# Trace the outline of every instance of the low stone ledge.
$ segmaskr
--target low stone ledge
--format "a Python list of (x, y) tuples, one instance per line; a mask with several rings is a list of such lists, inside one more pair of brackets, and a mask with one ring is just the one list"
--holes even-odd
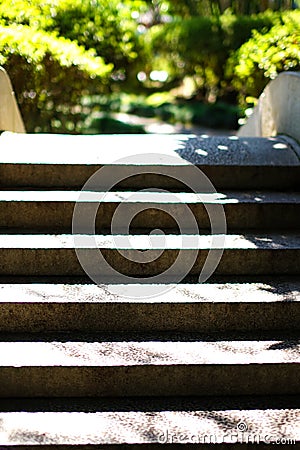
[(0, 105), (0, 130), (10, 131), (24, 133), (25, 129), (21, 115), (18, 107), (10, 80), (8, 75), (4, 69), (0, 66), (0, 96), (1, 100)]
[[(300, 119), (300, 72), (284, 72), (279, 74), (277, 78), (268, 84), (261, 95), (252, 115), (250, 116), (245, 125), (241, 127), (238, 133), (240, 137), (245, 136), (268, 137), (282, 134), (286, 135), (300, 143), (300, 129), (299, 125)], [(295, 144), (294, 148), (300, 158), (300, 147)]]

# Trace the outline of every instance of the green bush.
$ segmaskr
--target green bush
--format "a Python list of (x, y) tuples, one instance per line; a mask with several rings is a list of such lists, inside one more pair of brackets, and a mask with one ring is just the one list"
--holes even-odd
[(6, 68), (11, 78), (27, 131), (52, 132), (80, 132), (85, 115), (90, 112), (87, 107), (82, 107), (82, 99), (84, 95), (111, 91), (113, 85), (122, 82), (131, 63), (137, 56), (137, 38), (133, 28), (134, 21), (130, 17), (130, 6), (134, 6), (135, 2), (123, 2), (121, 10), (119, 0), (59, 0), (55, 2), (48, 0), (2, 0), (0, 4), (0, 63)]
[[(65, 129), (64, 123), (69, 124), (75, 117), (73, 109), (79, 104), (83, 91), (90, 88), (92, 79), (104, 79), (110, 72), (113, 66), (105, 64), (102, 58), (96, 56), (94, 50), (86, 50), (77, 43), (42, 30), (36, 30), (26, 25), (13, 24), (8, 26), (0, 25), (0, 64), (4, 66), (10, 75), (25, 124), (27, 131), (57, 131), (61, 128)], [(76, 125), (68, 125), (67, 130), (72, 132)]]
[[(109, 98), (107, 103), (102, 96), (101, 104), (112, 105), (111, 109), (105, 109), (114, 112), (118, 111), (137, 115), (141, 117), (154, 117), (173, 124), (180, 123), (180, 124), (206, 126), (214, 128), (234, 129), (238, 127), (238, 120), (242, 113), (239, 107), (225, 103), (219, 101), (213, 104), (206, 104), (195, 100), (175, 99), (171, 102), (164, 102), (157, 106), (149, 104), (149, 98), (142, 96), (126, 95), (122, 94), (117, 98), (116, 93), (113, 96), (114, 101), (110, 103)], [(99, 99), (97, 98), (92, 100), (99, 104)], [(114, 109), (114, 105), (118, 105), (118, 110)], [(99, 108), (103, 111), (103, 107)]]
[(55, 32), (59, 36), (75, 41), (87, 49), (93, 48), (103, 58), (106, 63), (112, 63), (118, 68), (123, 68), (131, 60), (137, 58), (138, 42), (136, 32), (136, 23), (131, 16), (132, 10), (140, 8), (143, 2), (135, 0), (121, 2), (117, 0), (46, 0), (42, 2), (38, 0), (2, 0), (0, 6), (0, 18), (7, 26), (13, 23), (27, 25), (34, 29), (41, 29), (45, 31)]
[(241, 100), (247, 95), (258, 97), (263, 89), (270, 80), (275, 78), (282, 71), (294, 70), (295, 71), (300, 70), (300, 12), (296, 11), (292, 13), (287, 13), (283, 15), (281, 20), (268, 31), (264, 33), (254, 30), (251, 38), (235, 52), (231, 56), (228, 61), (227, 71), (232, 79), (233, 86), (239, 91)]
[(87, 133), (90, 134), (145, 134), (146, 132), (143, 126), (139, 125), (128, 124), (121, 121), (115, 119), (106, 115), (107, 116), (93, 118), (88, 128)]
[[(173, 122), (194, 123), (232, 127), (238, 113), (223, 105), (220, 100), (233, 103), (247, 95), (258, 96), (267, 81), (281, 71), (299, 68), (299, 12), (276, 12), (266, 11), (257, 15), (238, 16), (227, 10), (221, 15), (217, 4), (243, 5), (241, 2), (194, 2), (158, 0), (152, 2), (148, 0), (38, 0), (0, 0), (0, 62), (8, 71), (14, 86), (27, 131), (77, 133), (86, 131), (87, 118), (100, 111), (121, 111), (149, 117), (156, 117)], [(195, 105), (166, 100), (160, 104), (143, 103), (149, 94), (168, 91), (172, 88), (180, 86), (186, 76), (194, 85)], [(144, 98), (122, 104), (120, 92), (143, 94)], [(151, 81), (150, 76), (152, 70), (162, 70), (168, 73), (167, 81)], [(140, 82), (137, 78), (138, 71), (146, 73), (146, 81)], [(256, 6), (248, 10), (260, 10), (259, 2), (255, 2)], [(224, 110), (232, 118), (228, 119), (222, 117)], [(199, 105), (201, 101), (207, 104), (202, 109)], [(245, 11), (242, 7), (234, 11)], [(210, 103), (216, 102), (211, 110)]]
[(192, 76), (195, 82), (195, 87), (205, 100), (212, 94), (220, 98), (232, 90), (232, 84), (227, 72), (227, 79), (225, 76), (227, 61), (232, 51), (237, 49), (250, 38), (253, 30), (268, 31), (280, 20), (281, 14), (269, 11), (255, 15), (247, 16), (235, 16), (230, 11), (218, 17), (214, 16), (198, 16), (186, 18), (179, 18), (167, 24), (158, 25), (150, 30), (154, 55), (153, 64), (160, 64), (164, 59), (168, 59), (168, 66), (171, 77), (181, 79), (186, 76)]
[(116, 77), (126, 75), (126, 69), (129, 64), (136, 59), (140, 50), (136, 30), (137, 23), (132, 19), (131, 14), (134, 7), (139, 5), (134, 1), (123, 1), (122, 3), (118, 0), (60, 0), (47, 5), (51, 12), (51, 16), (55, 19), (48, 23), (47, 30), (56, 31), (58, 34), (77, 41), (87, 49), (94, 48), (99, 56), (100, 54), (106, 63), (113, 63)]

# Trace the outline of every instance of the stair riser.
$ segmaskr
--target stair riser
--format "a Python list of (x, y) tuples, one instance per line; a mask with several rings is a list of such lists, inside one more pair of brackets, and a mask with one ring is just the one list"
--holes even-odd
[[(75, 249), (62, 248), (54, 249), (42, 248), (38, 249), (24, 248), (0, 248), (0, 275), (33, 276), (81, 276), (86, 274), (78, 261)], [(117, 277), (119, 272), (129, 277), (149, 277), (161, 274), (169, 269), (178, 259), (179, 250), (166, 249), (159, 258), (156, 251), (149, 250), (152, 262), (146, 263), (136, 262), (144, 253), (136, 250), (122, 250), (125, 256), (121, 255), (117, 249), (102, 249), (101, 252), (108, 263), (108, 267), (97, 260), (99, 249), (82, 250), (81, 258), (89, 265), (89, 274), (103, 277), (103, 282), (115, 281), (120, 282), (125, 279)], [(300, 273), (300, 249), (262, 249), (252, 248), (250, 249), (226, 249), (215, 272), (220, 275), (249, 275), (260, 274), (271, 275), (275, 274), (286, 275), (295, 275)], [(181, 262), (177, 264), (173, 279), (178, 282), (177, 276), (194, 275), (199, 276), (208, 254), (208, 250), (202, 250), (197, 254), (195, 263), (193, 264), (194, 250), (180, 250)], [(171, 282), (173, 276), (167, 273), (165, 277), (161, 276), (159, 282)], [(110, 267), (113, 267), (116, 272), (111, 280)], [(135, 261), (128, 260), (135, 257)], [(185, 268), (181, 267), (184, 262)]]
[(80, 303), (80, 297), (77, 303), (0, 303), (0, 332), (45, 332), (58, 331), (103, 332), (122, 332), (156, 332), (165, 331), (198, 332), (232, 331), (277, 330), (290, 329), (290, 331), (299, 329), (300, 317), (300, 302), (285, 302), (284, 307), (284, 314), (282, 314), (282, 302), (266, 303), (190, 303), (186, 304), (158, 303), (112, 303)]
[[(26, 230), (43, 232), (72, 233), (72, 221), (75, 202), (34, 202), (28, 201), (16, 202), (0, 202), (0, 228), (7, 229)], [(300, 214), (300, 204), (270, 203), (265, 203), (239, 203), (223, 205), (226, 217), (228, 230), (265, 229), (295, 229), (295, 220)], [(149, 203), (135, 205), (130, 203), (125, 205), (127, 211), (133, 219), (129, 230), (146, 230), (159, 228), (165, 230), (180, 230), (176, 222), (176, 218), (186, 216), (186, 204), (162, 204), (158, 206), (162, 209), (156, 209), (157, 205)], [(111, 232), (112, 216), (120, 204), (114, 202), (100, 204), (97, 215), (95, 229), (97, 233)], [(188, 204), (191, 210), (199, 228), (203, 230), (210, 229), (210, 221), (205, 206), (201, 204)], [(114, 229), (114, 233), (127, 233), (129, 224), (123, 223), (122, 228)], [(196, 233), (195, 229), (186, 228), (182, 229), (183, 224), (181, 219), (180, 227), (183, 234)], [(93, 204), (89, 207), (86, 203), (86, 211), (97, 209)], [(86, 231), (82, 228), (81, 232)], [(141, 210), (140, 214), (136, 215)]]
[[(0, 168), (1, 188), (17, 187), (56, 188), (64, 188), (80, 189), (95, 172), (102, 167), (101, 165), (61, 164), (17, 164), (3, 163)], [(212, 165), (199, 167), (217, 189), (275, 189), (299, 189), (300, 167), (296, 166), (232, 166)], [(178, 180), (183, 179), (189, 180), (191, 176), (189, 166), (163, 166), (163, 172), (169, 175), (169, 177), (156, 174), (160, 170), (155, 166), (143, 166), (141, 174), (127, 179), (132, 173), (137, 171), (136, 166), (124, 166), (112, 165), (111, 169), (115, 176), (122, 180), (117, 186), (121, 189), (135, 190), (155, 187), (164, 189), (177, 190), (190, 190), (189, 186), (185, 186)], [(99, 190), (111, 189), (111, 186), (96, 185), (94, 189)]]
[(274, 363), (276, 364), (212, 365), (154, 365), (95, 367), (65, 367), (61, 366), (43, 367), (1, 367), (0, 372), (0, 397), (85, 397), (94, 396), (114, 397), (137, 396), (165, 396), (206, 395), (247, 395), (300, 394), (299, 378), (300, 374), (299, 364), (291, 363)]

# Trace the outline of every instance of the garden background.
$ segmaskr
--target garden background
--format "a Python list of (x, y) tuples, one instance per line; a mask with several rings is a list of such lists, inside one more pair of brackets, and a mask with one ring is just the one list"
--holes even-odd
[(265, 85), (282, 71), (300, 70), (300, 17), (299, 2), (291, 0), (175, 0), (171, 1), (157, 0), (1, 0), (0, 5), (0, 63), (7, 71), (12, 81), (27, 132), (84, 133), (145, 133), (144, 125), (134, 125), (120, 121), (120, 114), (157, 118), (168, 123), (232, 129), (236, 129), (250, 112)]

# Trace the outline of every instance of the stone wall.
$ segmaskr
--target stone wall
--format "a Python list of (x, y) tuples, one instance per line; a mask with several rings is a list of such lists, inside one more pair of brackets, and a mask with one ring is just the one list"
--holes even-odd
[(261, 95), (258, 104), (244, 126), (242, 126), (238, 132), (238, 136), (255, 136), (268, 137), (283, 134), (291, 137), (300, 143), (300, 72), (283, 72), (274, 80), (269, 83)]

